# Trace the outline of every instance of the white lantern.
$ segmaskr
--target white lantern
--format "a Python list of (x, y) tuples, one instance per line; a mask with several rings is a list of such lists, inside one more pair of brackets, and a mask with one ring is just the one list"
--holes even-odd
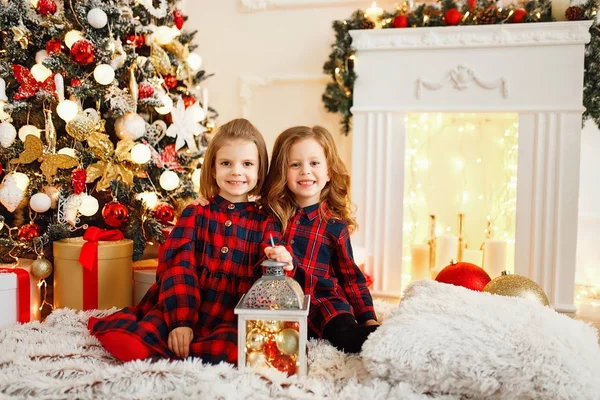
[(104, 28), (107, 24), (108, 20), (107, 14), (99, 8), (92, 8), (87, 15), (87, 20), (90, 25), (95, 28), (98, 29)]
[(160, 186), (165, 190), (170, 191), (176, 189), (179, 185), (180, 181), (179, 176), (174, 172), (169, 170), (165, 170), (161, 175), (159, 179)]
[(36, 193), (30, 198), (30, 202), (29, 204), (32, 210), (38, 213), (43, 213), (50, 209), (52, 203), (51, 199), (47, 194), (43, 193)]
[(158, 197), (156, 193), (154, 192), (141, 192), (143, 193), (139, 193), (136, 197), (143, 202), (148, 209), (153, 210), (156, 206), (158, 203)]
[(115, 72), (111, 65), (105, 64), (98, 64), (94, 70), (94, 79), (99, 83), (103, 85), (108, 85), (112, 83), (115, 78)]
[(154, 37), (157, 43), (162, 46), (167, 45), (173, 41), (180, 33), (176, 28), (165, 26), (164, 25), (156, 28), (154, 32)]
[(164, 115), (169, 114), (171, 111), (173, 107), (173, 101), (168, 94), (163, 94), (163, 95), (159, 97), (159, 99), (163, 104), (163, 106), (159, 107), (155, 107), (155, 109), (159, 114)]
[(72, 45), (78, 41), (84, 39), (84, 38), (83, 34), (79, 31), (75, 30), (72, 30), (66, 33), (64, 40), (66, 45), (70, 50), (72, 46)]
[(202, 59), (200, 55), (196, 53), (190, 53), (186, 60), (187, 63), (191, 70), (195, 72), (199, 70), (201, 70), (200, 69), (202, 65)]
[(67, 155), (73, 158), (77, 158), (75, 150), (73, 148), (69, 148), (65, 147), (66, 148), (62, 148), (56, 153)]
[(144, 164), (149, 161), (151, 157), (151, 153), (150, 149), (146, 144), (138, 143), (132, 147), (131, 152), (131, 160), (135, 163), (140, 164)]
[[(265, 270), (263, 275), (240, 300), (234, 310), (238, 317), (238, 367), (242, 369), (269, 366), (290, 375), (306, 375), (307, 371), (306, 345), (307, 339), (307, 318), (310, 301), (310, 296), (303, 294), (301, 286), (294, 279), (285, 276), (284, 268), (286, 264), (272, 260), (267, 260), (261, 264)], [(276, 358), (269, 364), (264, 363), (266, 357), (265, 350), (266, 344), (271, 341), (275, 342), (277, 354)]]
[(75, 102), (71, 100), (64, 100), (59, 102), (57, 106), (57, 113), (61, 119), (63, 119), (66, 123), (72, 120), (78, 115), (79, 109), (79, 105)]
[(40, 137), (41, 130), (35, 126), (33, 125), (24, 125), (19, 129), (18, 136), (20, 140), (24, 142), (27, 136), (29, 135), (33, 135), (37, 137), (37, 138), (41, 138)]
[(191, 177), (192, 181), (193, 184), (196, 191), (199, 190), (200, 184), (201, 170), (202, 169), (199, 168), (195, 169)]
[(31, 73), (35, 80), (39, 82), (43, 82), (49, 77), (52, 75), (52, 71), (43, 65), (41, 64), (35, 64), (31, 69)]
[(19, 172), (13, 172), (12, 175), (18, 188), (25, 192), (28, 186), (30, 181), (27, 175), (23, 173)]
[(98, 200), (94, 197), (86, 194), (82, 194), (82, 199), (81, 204), (78, 209), (81, 214), (89, 217), (95, 215), (99, 208)]

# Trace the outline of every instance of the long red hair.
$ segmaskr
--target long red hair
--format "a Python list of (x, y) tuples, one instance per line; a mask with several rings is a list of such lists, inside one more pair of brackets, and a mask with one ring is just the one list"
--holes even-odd
[(353, 212), (350, 191), (351, 180), (347, 169), (340, 156), (331, 133), (321, 126), (308, 127), (304, 126), (297, 126), (288, 129), (281, 133), (277, 138), (274, 145), (269, 172), (262, 193), (260, 201), (264, 208), (270, 211), (280, 222), (284, 233), (289, 221), (298, 207), (294, 194), (287, 188), (287, 173), (289, 166), (289, 153), (293, 145), (304, 140), (313, 139), (322, 146), (326, 158), (330, 180), (321, 191), (319, 203), (320, 215), (322, 219), (328, 211), (334, 219), (345, 220), (351, 233), (358, 227)]

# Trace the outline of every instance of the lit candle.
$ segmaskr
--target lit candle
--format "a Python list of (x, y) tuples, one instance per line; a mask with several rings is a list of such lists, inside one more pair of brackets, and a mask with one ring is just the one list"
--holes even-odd
[(566, 10), (570, 5), (570, 0), (552, 0), (551, 4), (552, 12), (551, 11), (552, 17), (553, 17), (558, 21), (566, 21), (567, 19), (565, 14)]
[(501, 275), (502, 271), (506, 270), (506, 263), (507, 245), (506, 241), (488, 239), (485, 243), (483, 258), (483, 268), (490, 276), (493, 279)]
[(411, 273), (412, 281), (421, 280), (430, 278), (429, 253), (430, 246), (426, 244), (424, 245), (414, 245), (411, 250), (411, 256), (412, 264)]
[(457, 260), (458, 252), (458, 237), (451, 235), (445, 235), (439, 236), (436, 240), (436, 262), (435, 269), (438, 273), (442, 269), (450, 264), (451, 260)]
[(463, 254), (463, 261), (465, 262), (474, 264), (480, 267), (482, 266), (482, 263), (483, 253), (481, 250), (471, 249), (464, 249)]
[(374, 0), (371, 6), (371, 7), (367, 9), (365, 13), (365, 17), (370, 20), (374, 23), (376, 24), (376, 28), (381, 28), (381, 24), (380, 17), (383, 13), (383, 9), (377, 6), (375, 1)]

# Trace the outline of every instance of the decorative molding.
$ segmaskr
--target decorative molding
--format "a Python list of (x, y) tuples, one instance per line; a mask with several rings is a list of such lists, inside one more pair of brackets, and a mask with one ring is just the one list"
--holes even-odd
[(365, 2), (362, 0), (241, 0), (241, 10), (245, 12), (260, 12), (274, 9), (297, 8), (327, 7), (338, 6), (352, 6), (350, 5), (364, 6)]
[(241, 107), (241, 113), (242, 117), (247, 118), (249, 117), (249, 111), (250, 103), (254, 94), (255, 89), (271, 85), (285, 83), (299, 83), (303, 82), (322, 83), (326, 83), (330, 80), (329, 76), (321, 74), (300, 74), (292, 75), (284, 75), (264, 77), (256, 76), (240, 76), (240, 88), (239, 95)]
[(442, 80), (438, 82), (433, 82), (425, 80), (421, 78), (417, 79), (416, 84), (416, 98), (420, 100), (423, 88), (430, 90), (438, 90), (444, 87), (447, 83), (452, 83), (454, 88), (461, 91), (468, 89), (473, 82), (482, 88), (489, 90), (500, 89), (503, 98), (508, 98), (508, 86), (504, 77), (500, 78), (496, 81), (492, 82), (487, 82), (478, 77), (474, 70), (465, 65), (459, 65), (448, 72)]
[(360, 51), (406, 49), (421, 49), (446, 48), (527, 46), (584, 44), (590, 41), (589, 27), (593, 21), (573, 21), (569, 22), (554, 22), (542, 23), (489, 25), (400, 29), (358, 30), (350, 31), (353, 41), (353, 47)]

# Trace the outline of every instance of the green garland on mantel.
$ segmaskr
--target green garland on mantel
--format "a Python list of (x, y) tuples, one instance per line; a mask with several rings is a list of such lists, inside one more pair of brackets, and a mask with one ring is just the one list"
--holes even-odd
[[(521, 8), (511, 5), (498, 9), (495, 2), (470, 0), (465, 4), (459, 6), (454, 0), (444, 0), (436, 5), (421, 5), (410, 11), (407, 2), (393, 12), (384, 12), (380, 21), (382, 29), (402, 27), (429, 27), (455, 25), (473, 25), (519, 23), (548, 22), (552, 21), (550, 0), (530, 0)], [(322, 98), (327, 111), (341, 114), (342, 132), (346, 135), (350, 132), (352, 125), (351, 109), (353, 102), (353, 89), (357, 76), (354, 70), (354, 51), (349, 30), (372, 29), (376, 26), (371, 20), (366, 18), (363, 10), (356, 10), (349, 19), (332, 22), (335, 33), (335, 42), (328, 60), (323, 66), (324, 72), (332, 77), (332, 82), (328, 83)], [(591, 118), (600, 128), (600, 29), (595, 23), (591, 29), (591, 40), (586, 48), (583, 103), (586, 109), (584, 119)], [(588, 0), (581, 5), (569, 7), (566, 12), (567, 20), (587, 20), (596, 18), (596, 12), (600, 5), (600, 0)]]

